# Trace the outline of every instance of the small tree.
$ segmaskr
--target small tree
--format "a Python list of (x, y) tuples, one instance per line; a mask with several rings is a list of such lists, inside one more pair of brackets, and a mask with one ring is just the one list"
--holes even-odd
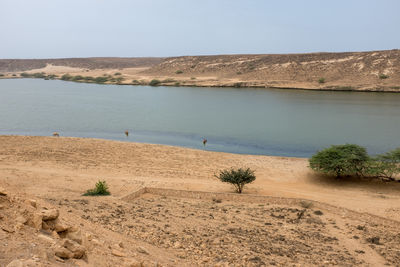
[(343, 145), (334, 145), (329, 148), (323, 150), (318, 152), (309, 159), (310, 168), (316, 171), (321, 172), (327, 174), (333, 174), (338, 178), (344, 175), (353, 175), (360, 176), (364, 174), (367, 167), (369, 160), (370, 160), (365, 148), (357, 145), (351, 144), (347, 144)]
[(321, 77), (323, 78), (319, 78), (318, 82), (321, 84), (325, 83), (325, 78)]
[(236, 193), (242, 193), (243, 189), (246, 184), (251, 183), (256, 179), (256, 176), (254, 175), (254, 171), (249, 168), (245, 169), (240, 168), (236, 170), (232, 168), (228, 170), (221, 170), (218, 176), (216, 174), (216, 176), (220, 181), (232, 184), (235, 188)]

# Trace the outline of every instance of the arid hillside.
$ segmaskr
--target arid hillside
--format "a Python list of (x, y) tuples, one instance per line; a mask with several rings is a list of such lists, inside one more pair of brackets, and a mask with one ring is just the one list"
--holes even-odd
[(27, 72), (32, 75), (36, 73), (36, 78), (41, 78), (45, 75), (52, 75), (50, 79), (59, 79), (65, 74), (71, 75), (68, 80), (80, 82), (94, 82), (96, 77), (104, 77), (95, 82), (107, 83), (142, 85), (200, 86), (207, 87), (256, 87), (287, 88), (321, 90), (340, 90), (385, 91), (400, 92), (400, 50), (389, 50), (385, 51), (332, 53), (286, 54), (254, 55), (226, 55), (204, 56), (190, 56), (163, 58), (85, 58), (63, 59), (32, 59), (24, 60), (0, 59), (0, 78), (20, 78), (22, 72)]
[(96, 58), (74, 58), (52, 59), (0, 59), (0, 72), (14, 72), (25, 71), (44, 68), (48, 65), (71, 67), (77, 68), (88, 69), (116, 69), (123, 68), (146, 67), (154, 65), (159, 63), (163, 60), (160, 58), (115, 58), (100, 57)]
[(229, 84), (229, 80), (232, 86), (243, 87), (250, 86), (318, 89), (349, 90), (354, 89), (377, 90), (381, 89), (390, 90), (400, 90), (400, 50), (391, 50), (389, 51), (334, 53), (288, 54), (256, 55), (232, 55), (210, 56), (193, 56), (168, 58), (145, 72), (152, 75), (174, 76), (178, 73), (183, 76), (194, 77), (213, 77), (217, 80), (222, 81), (221, 85)]

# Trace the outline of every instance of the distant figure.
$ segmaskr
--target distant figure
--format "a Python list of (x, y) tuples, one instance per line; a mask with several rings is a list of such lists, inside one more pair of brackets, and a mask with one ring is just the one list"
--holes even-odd
[(208, 139), (203, 138), (203, 146), (206, 146), (207, 140)]
[(53, 135), (53, 137), (59, 137), (59, 133), (58, 132), (54, 132)]
[(127, 129), (125, 132), (126, 137), (130, 136), (129, 135), (129, 131)]

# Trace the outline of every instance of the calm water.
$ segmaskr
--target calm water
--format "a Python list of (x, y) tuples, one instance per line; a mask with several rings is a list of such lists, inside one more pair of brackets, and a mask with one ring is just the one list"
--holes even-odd
[[(58, 131), (63, 136), (90, 137), (182, 146), (203, 149), (202, 136), (208, 139), (207, 150), (241, 153), (307, 157), (311, 155), (317, 150), (333, 144), (354, 143), (366, 146), (371, 154), (383, 152), (400, 146), (400, 94), (394, 94), (347, 92), (322, 92), (287, 90), (214, 88), (162, 87), (101, 85), (31, 79), (16, 79), (12, 80), (0, 80), (0, 134), (51, 135), (53, 131)], [(127, 139), (123, 133), (127, 128), (131, 134)]]

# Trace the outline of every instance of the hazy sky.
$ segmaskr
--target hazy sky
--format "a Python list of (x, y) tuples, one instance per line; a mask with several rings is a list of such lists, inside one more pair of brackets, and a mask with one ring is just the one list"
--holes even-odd
[(50, 58), (73, 57), (112, 56), (130, 57), (252, 53), (295, 53), (299, 52), (380, 50), (400, 48), (400, 0), (243, 0), (89, 0), (0, 0), (0, 58)]

